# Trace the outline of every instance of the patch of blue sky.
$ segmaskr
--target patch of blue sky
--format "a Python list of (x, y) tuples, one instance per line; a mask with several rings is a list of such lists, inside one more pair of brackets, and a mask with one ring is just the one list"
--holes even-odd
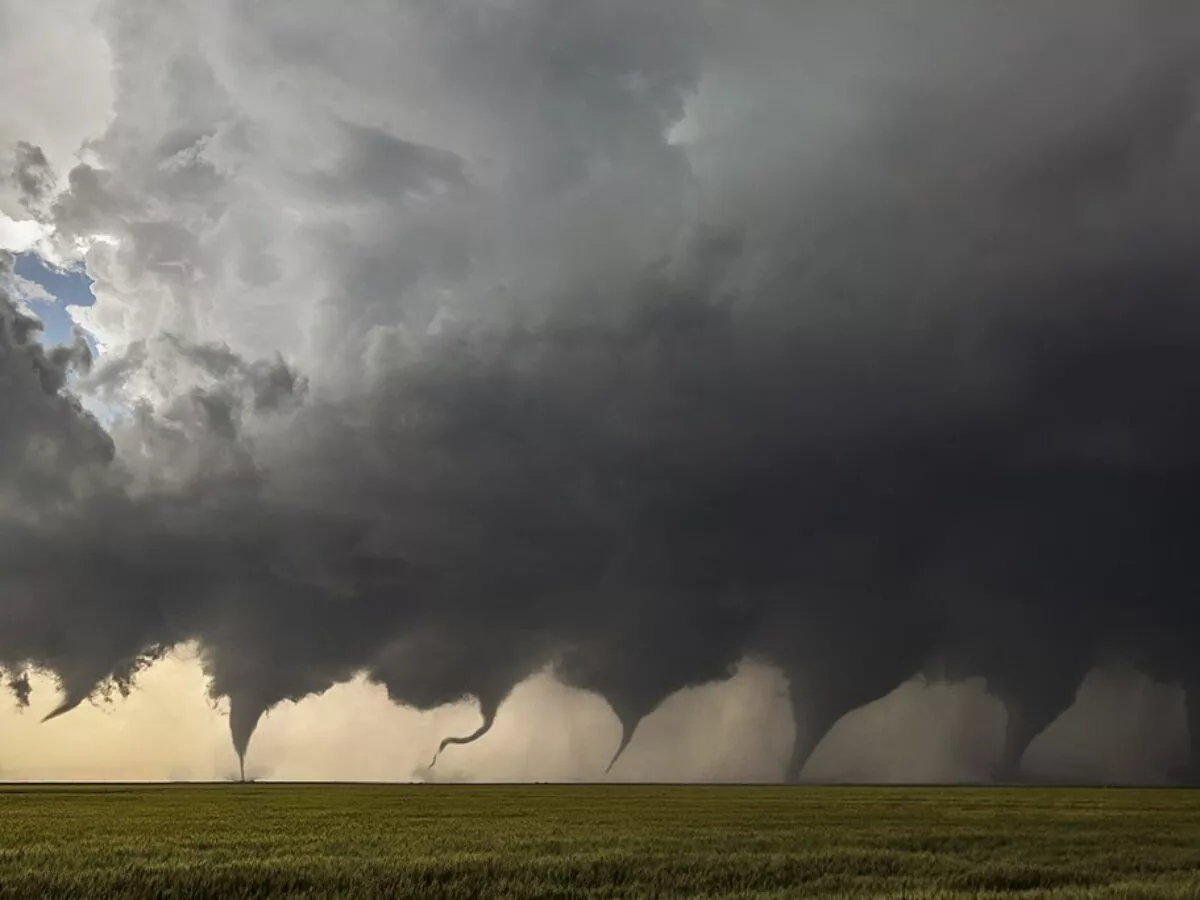
[[(61, 345), (71, 341), (75, 324), (68, 309), (74, 306), (91, 306), (95, 300), (91, 287), (92, 282), (82, 270), (72, 269), (62, 270), (50, 265), (35, 254), (25, 253), (16, 256), (14, 270), (15, 275), (44, 289), (46, 295), (26, 298), (29, 308), (42, 320), (45, 329), (42, 336), (43, 342), (48, 345)], [(96, 347), (90, 336), (84, 333), (95, 354)]]
[[(13, 270), (17, 299), (42, 321), (44, 328), (40, 340), (47, 346), (67, 344), (72, 340), (76, 324), (69, 313), (70, 307), (91, 305), (96, 301), (91, 288), (92, 282), (81, 269), (61, 269), (49, 264), (36, 254), (25, 253), (16, 255)], [(111, 425), (120, 418), (120, 411), (96, 397), (84, 395), (80, 398), (85, 408), (107, 425)], [(97, 346), (91, 336), (84, 329), (83, 334), (94, 355), (98, 354)]]

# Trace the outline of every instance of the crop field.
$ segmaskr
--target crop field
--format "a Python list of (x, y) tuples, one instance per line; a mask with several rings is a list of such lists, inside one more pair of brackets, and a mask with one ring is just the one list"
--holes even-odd
[(566, 786), (372, 786), (229, 785), (183, 786), (11, 786), (0, 788), (0, 897), (521, 897), (854, 897), (1191, 898), (1200, 896), (1200, 791), (1135, 789)]

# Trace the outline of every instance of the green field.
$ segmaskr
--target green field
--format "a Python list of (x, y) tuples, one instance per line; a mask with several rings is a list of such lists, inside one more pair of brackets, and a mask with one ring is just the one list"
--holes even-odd
[(1200, 791), (1127, 789), (564, 786), (349, 786), (213, 785), (208, 786), (0, 787), (0, 897), (246, 897), (296, 895), (314, 897), (795, 897), (1200, 897)]

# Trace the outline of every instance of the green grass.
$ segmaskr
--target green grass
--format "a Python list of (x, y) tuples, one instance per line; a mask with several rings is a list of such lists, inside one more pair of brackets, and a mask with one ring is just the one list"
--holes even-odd
[(208, 786), (0, 787), (0, 897), (480, 897), (857, 897), (1200, 898), (1200, 791), (1123, 789), (564, 786), (348, 786), (216, 785)]

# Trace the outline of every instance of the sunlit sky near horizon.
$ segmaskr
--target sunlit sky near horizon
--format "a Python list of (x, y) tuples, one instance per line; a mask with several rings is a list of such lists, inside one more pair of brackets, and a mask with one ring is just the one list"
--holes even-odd
[[(505, 706), (494, 731), (475, 746), (449, 749), (433, 770), (428, 767), (431, 752), (446, 733), (467, 733), (479, 722), (472, 703), (422, 713), (395, 706), (380, 687), (355, 680), (318, 697), (281, 705), (264, 720), (251, 745), (246, 775), (263, 780), (464, 781), (674, 781), (770, 782), (776, 780), (790, 746), (783, 684), (771, 670), (751, 665), (728, 683), (681, 692), (650, 718), (610, 777), (603, 772), (619, 735), (616, 722), (602, 700), (538, 675), (517, 689)], [(150, 669), (139, 690), (127, 698), (84, 705), (69, 715), (44, 724), (38, 720), (55, 705), (53, 685), (40, 679), (32, 708), (19, 712), (10, 704), (0, 704), (0, 781), (230, 780), (238, 773), (223, 707), (206, 699), (206, 683), (191, 649), (185, 648)], [(840, 723), (814, 755), (809, 772), (814, 779), (853, 782), (878, 779), (914, 783), (983, 779), (1004, 717), (976, 686), (925, 685), (913, 681)], [(1178, 714), (1179, 692), (1128, 673), (1097, 673), (1084, 684), (1077, 704), (1030, 748), (1028, 772), (1048, 780), (1086, 778), (1155, 783), (1162, 779), (1155, 760), (1178, 761), (1187, 734), (1155, 731)]]

